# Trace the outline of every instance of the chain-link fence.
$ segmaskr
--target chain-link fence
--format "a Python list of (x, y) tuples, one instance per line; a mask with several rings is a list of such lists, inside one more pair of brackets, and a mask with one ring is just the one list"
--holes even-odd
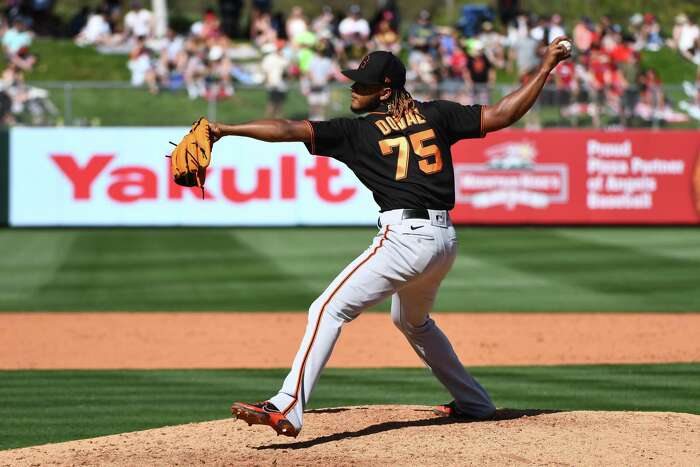
[[(12, 103), (13, 124), (52, 126), (172, 126), (187, 125), (203, 114), (213, 120), (237, 122), (266, 117), (278, 117), (301, 119), (309, 117), (309, 97), (303, 94), (298, 86), (291, 86), (279, 111), (275, 112), (269, 108), (268, 92), (261, 86), (236, 86), (234, 96), (225, 98), (189, 99), (185, 91), (163, 91), (153, 94), (124, 82), (31, 82), (21, 104)], [(679, 85), (667, 85), (656, 92), (632, 88), (620, 93), (605, 91), (575, 91), (546, 86), (536, 105), (516, 126), (530, 129), (572, 127), (613, 129), (620, 128), (700, 128), (700, 106), (691, 91)], [(493, 103), (515, 89), (515, 85), (476, 86), (470, 88), (459, 81), (434, 87), (414, 85), (411, 90), (415, 98), (422, 100), (441, 98), (466, 103)], [(349, 110), (350, 94), (348, 85), (336, 84), (329, 88), (327, 102), (319, 111), (326, 118), (351, 115)]]

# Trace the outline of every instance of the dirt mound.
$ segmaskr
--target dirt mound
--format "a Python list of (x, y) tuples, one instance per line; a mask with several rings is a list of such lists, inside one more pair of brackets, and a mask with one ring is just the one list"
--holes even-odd
[(277, 437), (269, 427), (257, 426), (249, 427), (241, 421), (227, 420), (191, 424), (0, 452), (0, 465), (193, 465), (197, 464), (234, 465), (266, 464), (327, 465), (466, 465), (542, 464), (627, 465), (697, 465), (700, 455), (700, 416), (674, 413), (606, 412), (561, 412), (541, 410), (499, 410), (495, 420), (484, 422), (462, 422), (433, 416), (428, 408), (415, 406), (368, 406), (317, 410), (306, 413), (306, 425), (298, 438)]

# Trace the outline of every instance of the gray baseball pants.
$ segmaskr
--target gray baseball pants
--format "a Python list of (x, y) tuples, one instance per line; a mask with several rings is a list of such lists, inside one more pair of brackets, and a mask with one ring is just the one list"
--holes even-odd
[(457, 238), (447, 212), (430, 210), (430, 219), (402, 219), (403, 210), (393, 210), (380, 214), (380, 230), (369, 247), (340, 273), (310, 307), (307, 328), (291, 369), (279, 393), (270, 399), (298, 430), (303, 426), (303, 411), (339, 336), (344, 324), (353, 320), (365, 309), (392, 297), (391, 316), (394, 323), (403, 333), (417, 354), (452, 395), (460, 410), (475, 418), (487, 418), (493, 414), (495, 408), (487, 392), (464, 368), (448, 340), (429, 315), (441, 282), (450, 269), (457, 255)]

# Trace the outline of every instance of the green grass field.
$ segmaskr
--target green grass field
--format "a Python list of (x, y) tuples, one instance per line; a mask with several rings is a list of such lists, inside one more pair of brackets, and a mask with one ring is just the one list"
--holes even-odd
[[(164, 371), (22, 371), (0, 372), (0, 449), (85, 438), (183, 423), (227, 418), (232, 401), (264, 399), (276, 390), (285, 374), (284, 370), (206, 370)], [(497, 406), (520, 409), (674, 411), (700, 414), (700, 364), (674, 364), (670, 365), (644, 365), (476, 368), (473, 372), (491, 393)], [(373, 404), (416, 404), (431, 405), (449, 400), (449, 396), (427, 371), (422, 369), (388, 369), (354, 370), (328, 369), (320, 381), (310, 408)]]
[[(343, 268), (367, 247), (375, 231), (371, 228), (301, 228), (273, 229), (189, 228), (165, 229), (5, 229), (0, 232), (0, 311), (303, 311)], [(547, 227), (493, 228), (459, 227), (460, 257), (443, 284), (435, 309), (439, 311), (489, 311), (700, 312), (700, 288), (696, 287), (700, 271), (700, 230), (693, 228), (555, 228)]]

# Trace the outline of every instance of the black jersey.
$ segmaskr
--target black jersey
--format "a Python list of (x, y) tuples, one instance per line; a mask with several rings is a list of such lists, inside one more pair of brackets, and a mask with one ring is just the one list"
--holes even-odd
[(372, 112), (360, 118), (339, 118), (321, 122), (309, 122), (313, 131), (312, 142), (305, 144), (311, 154), (332, 157), (346, 164), (371, 191), (382, 212), (395, 209), (413, 208), (451, 210), (455, 204), (454, 174), (450, 147), (460, 139), (483, 137), (482, 110), (481, 105), (463, 106), (453, 101), (416, 102), (417, 111), (397, 121), (385, 112)]

